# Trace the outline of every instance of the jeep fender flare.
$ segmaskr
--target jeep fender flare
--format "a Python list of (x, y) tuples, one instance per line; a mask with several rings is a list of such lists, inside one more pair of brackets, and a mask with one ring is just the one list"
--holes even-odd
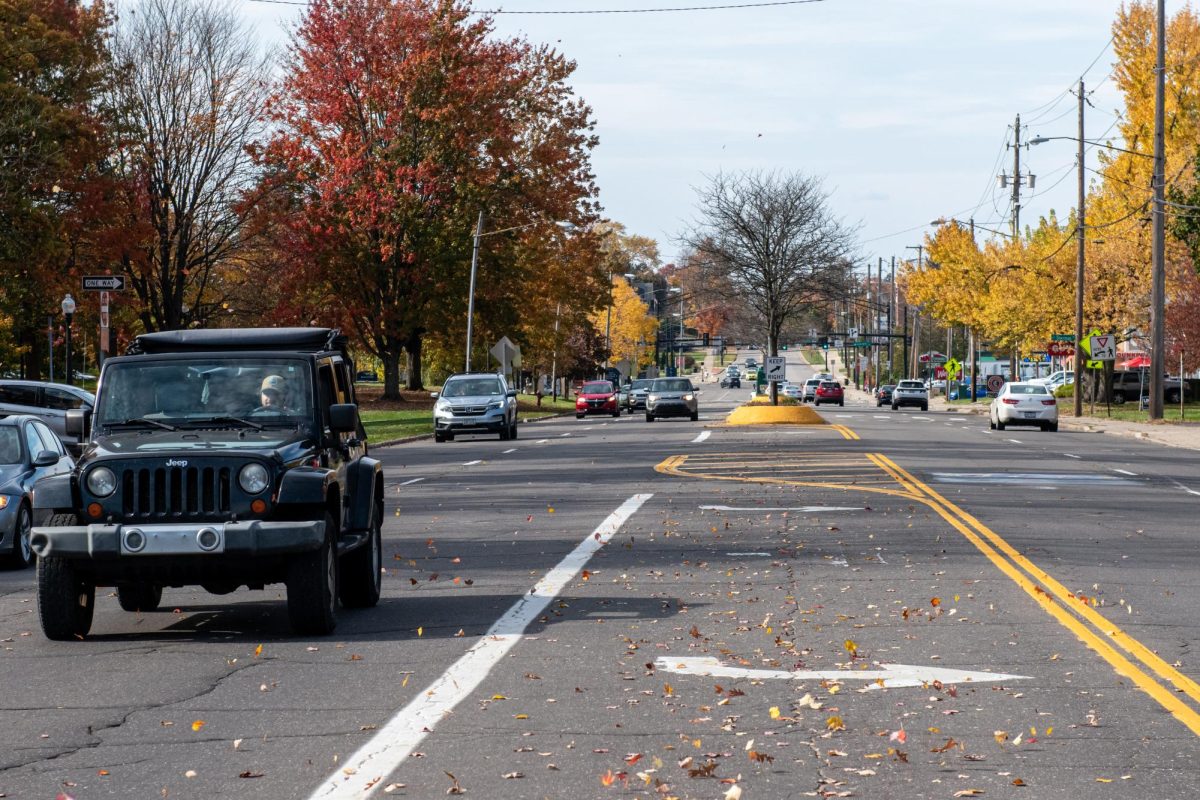
[(382, 488), (383, 472), (381, 462), (369, 457), (363, 457), (349, 467), (347, 477), (347, 483), (348, 529), (353, 530), (365, 530), (370, 528), (375, 511), (375, 500), (377, 488)]
[(277, 501), (279, 505), (306, 506), (324, 506), (332, 486), (336, 492), (337, 480), (336, 473), (331, 470), (312, 467), (296, 467), (285, 472), (280, 487)]
[(60, 474), (41, 478), (34, 484), (33, 499), (33, 507), (37, 510), (47, 510), (67, 509), (74, 511), (77, 507), (74, 491), (73, 474)]

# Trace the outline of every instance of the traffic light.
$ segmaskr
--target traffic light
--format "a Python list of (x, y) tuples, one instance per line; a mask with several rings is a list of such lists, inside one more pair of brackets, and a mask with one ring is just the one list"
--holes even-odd
[(828, 337), (820, 337), (819, 341), (820, 347), (824, 350), (829, 350), (829, 341)]

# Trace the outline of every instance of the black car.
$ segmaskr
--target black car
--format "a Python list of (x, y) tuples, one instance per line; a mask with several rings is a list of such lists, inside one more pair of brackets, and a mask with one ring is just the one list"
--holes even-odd
[(741, 388), (740, 377), (741, 376), (728, 374), (721, 379), (720, 384), (720, 388)]
[(890, 405), (892, 398), (892, 393), (896, 385), (886, 384), (878, 387), (874, 393), (877, 407), (881, 407), (884, 405)]
[(34, 511), (51, 515), (46, 525), (32, 528), (31, 547), (38, 556), (37, 591), (42, 630), (49, 639), (75, 640), (90, 631), (97, 586), (113, 586), (123, 610), (149, 612), (158, 608), (164, 587), (197, 585), (217, 595), (284, 582), (291, 627), (299, 634), (329, 634), (336, 625), (338, 600), (348, 608), (374, 607), (380, 596), (383, 483), (381, 463), (369, 457), (354, 395), (353, 366), (339, 331), (319, 328), (172, 331), (139, 335), (124, 355), (104, 362), (95, 412), (68, 411), (67, 429), (82, 436), (85, 448), (73, 471), (37, 481)]
[(0, 559), (9, 566), (18, 569), (28, 568), (34, 561), (30, 540), (34, 518), (33, 495), (34, 484), (42, 477), (70, 472), (74, 463), (57, 435), (41, 420), (31, 416), (15, 415), (0, 420)]

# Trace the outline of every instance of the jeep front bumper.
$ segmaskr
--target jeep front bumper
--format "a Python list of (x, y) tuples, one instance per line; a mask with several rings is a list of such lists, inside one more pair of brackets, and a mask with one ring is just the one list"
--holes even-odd
[(325, 524), (323, 520), (303, 522), (254, 520), (245, 522), (207, 523), (201, 522), (140, 524), (90, 524), (85, 526), (33, 527), (31, 534), (31, 547), (39, 557), (56, 557), (72, 559), (96, 559), (137, 558), (142, 556), (219, 555), (267, 556), (316, 550), (325, 539)]

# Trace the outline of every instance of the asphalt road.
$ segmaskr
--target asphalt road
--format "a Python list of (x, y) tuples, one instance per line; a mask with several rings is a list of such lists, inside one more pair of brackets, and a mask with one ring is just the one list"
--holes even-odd
[(844, 408), (820, 408), (830, 426), (725, 428), (723, 415), (750, 392), (703, 386), (700, 423), (628, 417), (567, 418), (522, 425), (517, 442), (469, 437), (380, 449), (388, 481), (384, 598), (377, 609), (344, 614), (334, 637), (308, 640), (288, 636), (282, 587), (221, 597), (169, 589), (158, 614), (124, 614), (113, 597), (99, 597), (94, 633), (84, 642), (47, 643), (38, 630), (31, 572), (0, 574), (0, 636), (6, 681), (0, 700), (0, 795), (12, 798), (254, 797), (259, 798), (441, 797), (455, 789), (476, 798), (731, 797), (956, 797), (1107, 798), (1195, 796), (1200, 697), (1194, 647), (1198, 601), (1193, 515), (1200, 506), (1200, 468), (1191, 452), (1094, 434), (1014, 429), (991, 433), (984, 417), (875, 408), (852, 396)]

